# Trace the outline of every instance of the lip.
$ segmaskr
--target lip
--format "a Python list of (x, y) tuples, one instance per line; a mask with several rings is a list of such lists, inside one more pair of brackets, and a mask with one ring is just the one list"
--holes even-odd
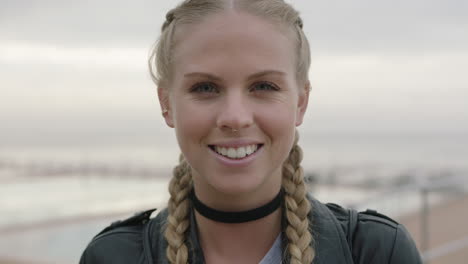
[[(219, 154), (209, 146), (207, 147), (209, 150), (210, 154), (214, 156), (219, 162), (225, 166), (230, 167), (243, 167), (247, 166), (253, 162), (256, 158), (263, 150), (263, 144), (256, 144), (260, 146), (258, 148), (256, 151), (250, 155), (243, 158), (237, 159), (231, 159), (227, 157), (223, 156)], [(238, 144), (234, 146), (244, 146), (247, 144)], [(228, 145), (229, 147), (233, 147), (234, 145), (230, 144), (232, 145)], [(224, 145), (217, 145), (220, 146), (226, 146)]]

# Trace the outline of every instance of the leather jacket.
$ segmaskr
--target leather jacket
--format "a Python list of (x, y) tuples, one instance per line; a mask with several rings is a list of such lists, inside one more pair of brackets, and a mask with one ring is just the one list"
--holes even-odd
[[(418, 250), (406, 229), (401, 225), (391, 219), (372, 210), (359, 213), (354, 228), (351, 224), (353, 221), (348, 210), (333, 204), (323, 204), (309, 196), (313, 209), (310, 215), (312, 233), (314, 238), (314, 246), (316, 254), (313, 264), (384, 264), (418, 264), (422, 263)], [(167, 244), (164, 237), (164, 224), (167, 218), (168, 210), (163, 210), (155, 218), (149, 218), (155, 209), (143, 212), (123, 221), (115, 222), (93, 238), (81, 256), (80, 264), (101, 264), (105, 263), (118, 264), (141, 264), (168, 263), (165, 255)], [(189, 263), (198, 264), (204, 263), (203, 253), (199, 243), (196, 224), (192, 213), (188, 237), (189, 243)], [(283, 263), (289, 263), (287, 253), (283, 257)]]

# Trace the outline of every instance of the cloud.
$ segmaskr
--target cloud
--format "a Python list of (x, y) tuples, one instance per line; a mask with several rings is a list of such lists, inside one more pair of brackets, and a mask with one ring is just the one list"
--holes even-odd
[(132, 1), (112, 1), (108, 0), (94, 1), (75, 1), (48, 0), (44, 1), (28, 1), (27, 5), (24, 1), (9, 1), (8, 5), (2, 8), (0, 30), (2, 34), (1, 39), (31, 42), (49, 43), (71, 46), (95, 45), (112, 46), (121, 46), (145, 43), (151, 43), (159, 32), (159, 28), (169, 1), (152, 1), (148, 0)]
[[(458, 131), (467, 130), (468, 114), (465, 101), (468, 92), (464, 69), (468, 68), (468, 1), (460, 0), (437, 1), (433, 0), (392, 1), (388, 2), (365, 0), (341, 1), (336, 0), (318, 1), (293, 0), (293, 4), (301, 11), (305, 24), (305, 30), (311, 42), (313, 57), (311, 77), (313, 85), (306, 129), (320, 126), (323, 130), (368, 129), (370, 123), (374, 129), (414, 130), (419, 128)], [(0, 99), (0, 119), (10, 124), (8, 132), (13, 139), (19, 129), (26, 132), (19, 139), (29, 136), (28, 132), (43, 124), (63, 124), (66, 134), (81, 127), (95, 127), (104, 134), (128, 128), (125, 124), (141, 117), (132, 127), (143, 126), (159, 113), (154, 86), (149, 79), (146, 67), (147, 50), (157, 37), (166, 12), (175, 5), (173, 1), (160, 0), (120, 1), (113, 0), (87, 1), (55, 0), (33, 1), (0, 1), (0, 64), (2, 95)], [(51, 125), (46, 130), (52, 141), (59, 132)], [(128, 114), (124, 121), (120, 120), (121, 114)], [(41, 135), (34, 140), (43, 141)], [(95, 124), (106, 124), (100, 128)]]
[[(352, 1), (331, 0), (325, 1), (311, 1), (295, 0), (291, 3), (299, 9), (305, 21), (305, 29), (310, 39), (314, 53), (372, 53), (387, 52), (422, 53), (420, 52), (466, 50), (468, 46), (468, 2), (463, 0), (453, 0), (441, 1), (437, 0), (387, 1), (358, 0)], [(151, 0), (129, 1), (113, 1), (109, 0), (91, 1), (62, 1), (58, 0), (28, 1), (3, 1), (0, 13), (0, 40), (12, 40), (20, 42), (36, 42), (70, 46), (149, 46), (157, 37), (166, 12), (175, 5), (174, 1)]]
[(426, 1), (420, 0), (405, 1), (401, 0), (395, 1), (373, 1), (369, 0), (347, 1), (329, 0), (331, 1), (295, 1), (299, 7), (305, 19), (305, 29), (309, 36), (313, 49), (319, 52), (362, 53), (396, 52), (409, 54), (421, 52), (467, 50), (468, 34), (462, 33), (468, 31), (468, 5), (466, 1), (458, 0), (439, 1), (433, 0)]
[(108, 70), (113, 69), (117, 70), (122, 69), (131, 71), (138, 70), (140, 71), (147, 68), (145, 63), (148, 54), (148, 50), (144, 48), (140, 48), (136, 47), (132, 48), (98, 47), (71, 47), (57, 46), (49, 44), (35, 43), (13, 43), (0, 43), (0, 62), (6, 64), (54, 66), (54, 65), (71, 66), (81, 68), (87, 68), (104, 69)]

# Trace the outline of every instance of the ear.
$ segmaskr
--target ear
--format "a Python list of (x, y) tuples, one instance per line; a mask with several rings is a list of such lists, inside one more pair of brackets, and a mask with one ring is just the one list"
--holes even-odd
[(301, 90), (300, 88), (299, 91), (299, 95), (296, 116), (296, 126), (300, 126), (302, 124), (305, 113), (308, 105), (309, 97), (309, 93), (311, 89), (310, 81), (307, 81)]
[[(168, 88), (160, 85), (157, 90), (158, 92), (159, 103), (160, 103), (162, 113), (166, 123), (169, 127), (174, 128), (173, 116), (173, 112), (171, 108), (169, 94)], [(164, 110), (168, 110), (165, 113)]]

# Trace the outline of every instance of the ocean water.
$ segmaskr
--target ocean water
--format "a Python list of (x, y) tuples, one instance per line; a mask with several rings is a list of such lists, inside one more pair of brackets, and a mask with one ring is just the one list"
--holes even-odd
[[(426, 170), (430, 172), (446, 170), (451, 171), (465, 171), (468, 167), (468, 133), (428, 134), (408, 133), (404, 134), (352, 133), (333, 134), (321, 133), (302, 133), (299, 143), (304, 152), (302, 165), (306, 171), (313, 171), (317, 172), (329, 170), (362, 170), (373, 169), (377, 174), (379, 170)], [(160, 175), (159, 172), (165, 173), (176, 164), (180, 152), (173, 136), (164, 134), (154, 136), (154, 140), (141, 140), (135, 145), (127, 141), (116, 143), (92, 144), (4, 145), (0, 144), (0, 177), (6, 177), (7, 169), (13, 169), (10, 175), (20, 174), (22, 170), (29, 168), (54, 167), (87, 167), (92, 172), (94, 167), (118, 168), (122, 170), (137, 168), (144, 168), (158, 171), (158, 177), (167, 175)], [(24, 173), (31, 173), (30, 169)]]
[[(91, 145), (29, 146), (9, 146), (0, 148), (0, 259), (7, 257), (40, 263), (76, 263), (84, 247), (94, 234), (114, 220), (128, 216), (137, 211), (155, 207), (162, 208), (168, 199), (167, 187), (172, 167), (177, 161), (179, 152), (174, 139), (166, 139), (148, 144)], [(418, 188), (404, 189), (405, 186), (417, 186), (454, 178), (459, 179), (468, 178), (468, 136), (461, 134), (453, 135), (336, 135), (303, 133), (300, 142), (304, 152), (303, 165), (309, 180), (313, 181), (311, 191), (319, 200), (364, 208), (370, 206), (395, 217), (418, 209), (420, 200)], [(463, 186), (451, 186), (443, 192), (466, 190), (466, 181), (460, 181)], [(439, 191), (433, 195), (433, 201), (441, 201)]]

